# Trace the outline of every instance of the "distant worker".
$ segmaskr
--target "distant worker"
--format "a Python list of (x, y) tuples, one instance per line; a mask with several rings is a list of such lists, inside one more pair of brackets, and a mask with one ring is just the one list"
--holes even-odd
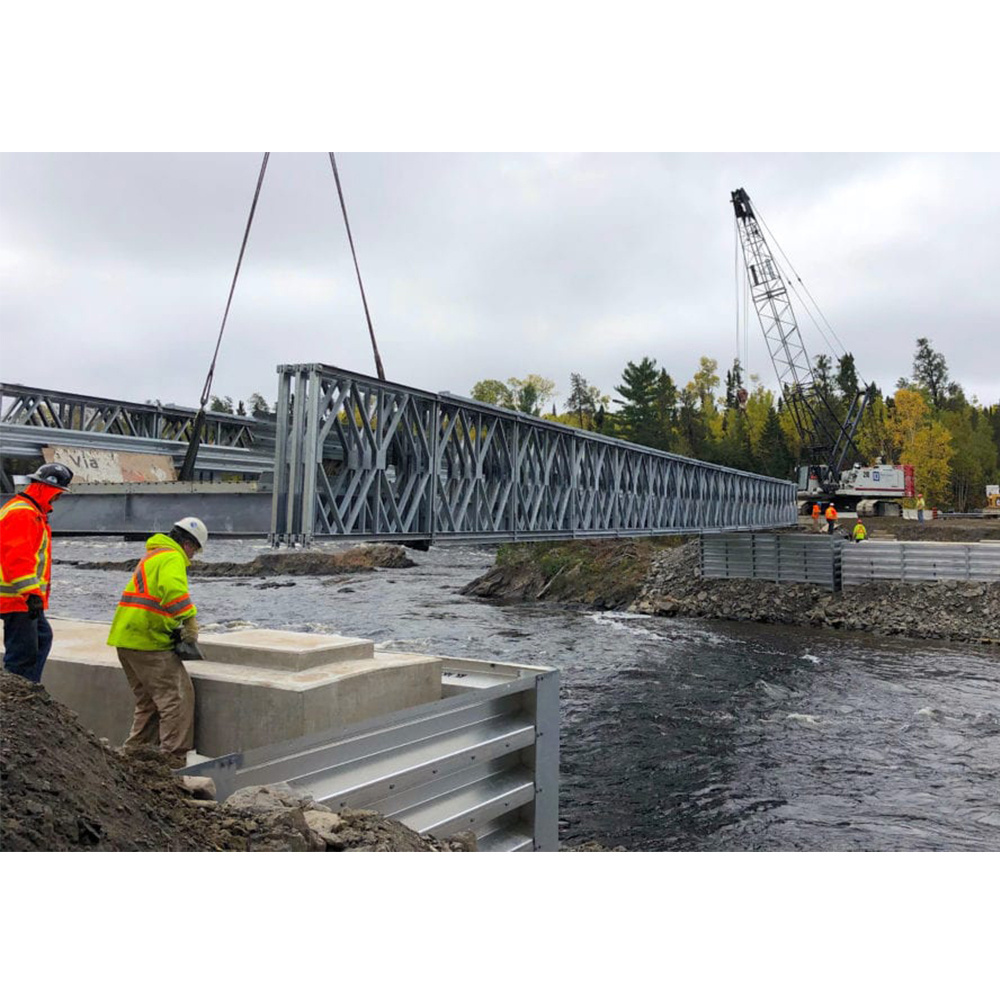
[(867, 531), (859, 516), (854, 527), (852, 534), (855, 543), (859, 543), (867, 538)]
[(813, 524), (813, 530), (817, 533), (821, 530), (820, 521), (821, 508), (818, 502), (814, 502), (811, 513)]
[(922, 522), (924, 518), (925, 503), (922, 492), (917, 497), (916, 503), (917, 515), (917, 519)]
[(833, 534), (837, 526), (838, 514), (833, 503), (830, 503), (825, 512), (825, 517), (827, 522), (828, 534)]
[(4, 643), (4, 668), (35, 683), (40, 683), (44, 666), (52, 645), (53, 633), (44, 613), (48, 606), (51, 576), (51, 529), (48, 518), (54, 502), (68, 491), (74, 473), (62, 463), (42, 464), (31, 476), (27, 487), (0, 508), (0, 613), (3, 621)]
[(195, 692), (182, 660), (174, 648), (178, 640), (193, 644), (198, 636), (197, 611), (188, 592), (187, 568), (193, 557), (205, 547), (209, 532), (198, 517), (185, 517), (175, 523), (168, 534), (156, 533), (146, 541), (146, 556), (140, 561), (118, 604), (107, 642), (118, 650), (118, 657), (136, 701), (132, 727), (123, 747), (158, 746), (173, 768), (185, 767), (187, 752), (194, 748)]

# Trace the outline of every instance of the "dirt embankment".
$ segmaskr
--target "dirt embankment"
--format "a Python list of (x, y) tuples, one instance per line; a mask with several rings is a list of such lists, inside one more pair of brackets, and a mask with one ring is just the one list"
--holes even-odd
[[(624, 609), (652, 615), (695, 617), (836, 628), (910, 637), (981, 643), (1000, 643), (1000, 584), (946, 582), (933, 584), (872, 583), (835, 593), (809, 584), (778, 584), (767, 581), (701, 579), (697, 543), (682, 539), (660, 540), (616, 540), (506, 546), (499, 551), (496, 566), (462, 590), (464, 594), (506, 602), (543, 600), (606, 609)], [(974, 530), (924, 526), (922, 540), (943, 540), (932, 536), (947, 533), (970, 540)], [(892, 537), (889, 530), (879, 530), (879, 537)]]
[(462, 589), (462, 594), (509, 603), (542, 600), (568, 604), (581, 604), (601, 609), (621, 609), (630, 605), (640, 592), (656, 555), (661, 552), (674, 549), (683, 542), (682, 537), (656, 539), (596, 540), (502, 545), (499, 549), (494, 567)]
[(0, 672), (0, 850), (14, 851), (475, 851), (475, 835), (468, 833), (441, 840), (421, 834), (369, 810), (341, 810), (338, 814), (282, 785), (242, 789), (221, 805), (205, 795), (209, 788), (188, 786), (168, 768), (157, 751), (147, 750), (127, 755), (114, 751), (79, 724), (74, 713), (52, 699), (44, 689), (7, 672)]
[[(193, 561), (189, 569), (189, 577), (265, 577), (282, 575), (299, 576), (330, 576), (371, 571), (383, 568), (408, 568), (416, 565), (408, 556), (403, 546), (388, 544), (365, 544), (340, 552), (299, 551), (266, 553), (248, 562), (213, 562)], [(97, 569), (132, 572), (138, 560), (91, 562), (79, 560), (56, 560), (54, 562), (83, 569)]]

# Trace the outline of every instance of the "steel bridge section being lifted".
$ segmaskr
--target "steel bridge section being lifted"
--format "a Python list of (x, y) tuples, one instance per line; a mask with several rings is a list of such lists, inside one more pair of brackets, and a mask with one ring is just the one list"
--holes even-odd
[(280, 365), (271, 539), (273, 545), (308, 545), (315, 539), (523, 541), (756, 530), (796, 524), (796, 484), (659, 451), (444, 393), (431, 393), (318, 364)]
[[(130, 453), (168, 455), (179, 468), (190, 440), (197, 410), (154, 403), (142, 404), (4, 383), (0, 385), (0, 449), (5, 458), (24, 458), (42, 461), (42, 447), (59, 445), (72, 448), (117, 449)], [(270, 472), (273, 465), (273, 425), (255, 418), (209, 411), (206, 415), (196, 472), (201, 479), (225, 474), (255, 477)], [(3, 470), (2, 490), (13, 491), (7, 471)]]

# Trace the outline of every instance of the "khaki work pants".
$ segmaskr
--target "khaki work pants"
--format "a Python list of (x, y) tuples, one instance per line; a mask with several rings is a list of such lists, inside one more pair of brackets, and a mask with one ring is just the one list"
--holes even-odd
[(195, 697), (193, 685), (180, 657), (173, 650), (143, 651), (118, 648), (118, 657), (133, 692), (136, 702), (132, 728), (124, 744), (125, 748), (158, 745), (162, 752), (180, 758), (194, 747), (194, 723)]

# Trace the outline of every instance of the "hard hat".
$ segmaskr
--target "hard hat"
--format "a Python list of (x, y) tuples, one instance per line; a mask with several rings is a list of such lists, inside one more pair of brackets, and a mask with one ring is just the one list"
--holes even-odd
[(187, 516), (174, 523), (174, 527), (179, 528), (191, 535), (198, 544), (200, 548), (204, 548), (208, 539), (208, 531), (203, 521), (197, 517)]
[(73, 472), (67, 467), (60, 463), (49, 463), (41, 465), (34, 473), (27, 475), (27, 479), (48, 485), (69, 493), (69, 485), (73, 477)]

